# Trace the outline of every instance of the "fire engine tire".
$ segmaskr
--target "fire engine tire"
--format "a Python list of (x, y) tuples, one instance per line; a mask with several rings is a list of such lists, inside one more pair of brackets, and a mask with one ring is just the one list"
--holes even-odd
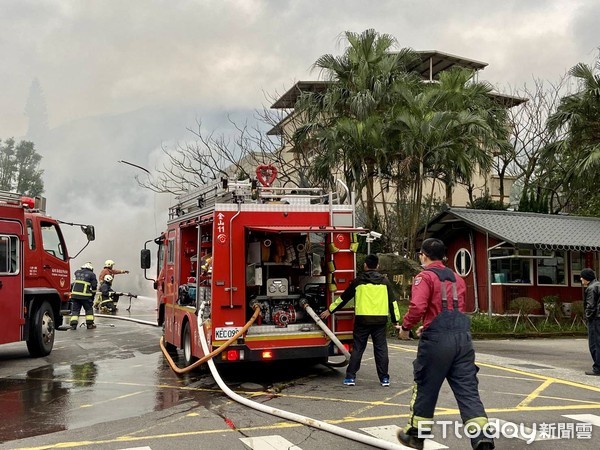
[(192, 364), (199, 359), (192, 355), (192, 335), (190, 327), (189, 322), (187, 322), (184, 327), (182, 335), (182, 346), (185, 365), (188, 366)]
[(33, 312), (30, 323), (29, 338), (26, 343), (29, 352), (32, 357), (41, 357), (50, 354), (53, 347), (55, 336), (55, 327), (53, 310), (48, 302), (44, 301)]

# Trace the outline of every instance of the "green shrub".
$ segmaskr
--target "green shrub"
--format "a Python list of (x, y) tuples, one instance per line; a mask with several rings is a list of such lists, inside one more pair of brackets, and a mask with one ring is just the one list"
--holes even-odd
[(536, 300), (532, 298), (528, 297), (518, 297), (511, 301), (509, 305), (509, 309), (514, 312), (520, 313), (524, 316), (528, 316), (530, 314), (535, 310), (540, 308), (540, 303)]

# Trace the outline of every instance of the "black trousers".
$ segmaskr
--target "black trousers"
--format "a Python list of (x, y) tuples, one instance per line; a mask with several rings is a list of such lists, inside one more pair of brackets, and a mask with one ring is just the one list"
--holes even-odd
[(588, 323), (588, 340), (590, 353), (593, 359), (593, 363), (592, 370), (597, 373), (600, 373), (600, 318), (596, 317), (589, 320)]
[(377, 373), (380, 381), (385, 377), (389, 378), (388, 367), (389, 369), (389, 360), (386, 333), (386, 324), (378, 325), (367, 325), (355, 323), (353, 334), (354, 343), (349, 364), (346, 370), (346, 378), (356, 378), (356, 373), (359, 371), (362, 357), (366, 347), (369, 336), (372, 338), (374, 355)]
[(70, 323), (71, 325), (75, 324), (76, 325), (78, 321), (81, 308), (83, 307), (85, 311), (86, 324), (93, 324), (94, 322), (93, 301), (93, 297), (86, 299), (82, 299), (72, 298), (72, 305)]
[[(477, 374), (479, 370), (475, 363), (475, 355), (469, 330), (470, 324), (469, 320), (464, 314), (447, 310), (440, 313), (423, 333), (418, 348), (417, 357), (413, 364), (414, 370), (414, 377), (413, 398), (407, 431), (419, 428), (419, 422), (432, 421), (442, 383), (447, 380), (453, 392), (458, 405), (462, 421), (465, 425), (470, 422), (478, 425), (483, 429), (487, 427), (488, 419), (479, 395)], [(472, 446), (476, 446), (481, 437), (480, 434), (472, 439)], [(422, 428), (431, 429), (430, 425)]]

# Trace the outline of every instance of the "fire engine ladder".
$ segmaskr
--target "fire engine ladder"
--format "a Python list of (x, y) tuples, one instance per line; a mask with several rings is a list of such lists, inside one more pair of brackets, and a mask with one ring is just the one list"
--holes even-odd
[(188, 193), (182, 194), (177, 197), (178, 202), (173, 206), (169, 208), (169, 220), (182, 220), (190, 216), (196, 216), (213, 211), (215, 203), (235, 203), (248, 201), (251, 197), (251, 183), (249, 180), (245, 181), (229, 181), (223, 179), (206, 185), (198, 189)]
[[(349, 277), (355, 273), (356, 257), (355, 251), (351, 248), (356, 238), (356, 232), (349, 235), (342, 235), (332, 232), (329, 236), (329, 242), (328, 246), (329, 256), (329, 260), (327, 263), (327, 286), (331, 297), (330, 302), (334, 301), (336, 297), (340, 295), (350, 283)], [(330, 219), (330, 223), (334, 226), (342, 223), (355, 229), (355, 208), (354, 193), (350, 193), (346, 185), (338, 180), (343, 186), (346, 191), (348, 201), (351, 206), (351, 210), (336, 208), (334, 201), (333, 194), (330, 193), (329, 209)], [(349, 314), (353, 314), (353, 311), (346, 312), (342, 310), (336, 313), (333, 317), (332, 326), (332, 331), (336, 333), (336, 323), (337, 319), (343, 320), (343, 316)], [(351, 219), (349, 225), (347, 219), (349, 215)], [(343, 238), (341, 242), (335, 240)]]
[(19, 194), (7, 191), (0, 190), (0, 201), (6, 202), (7, 203), (20, 204), (21, 199), (21, 195)]

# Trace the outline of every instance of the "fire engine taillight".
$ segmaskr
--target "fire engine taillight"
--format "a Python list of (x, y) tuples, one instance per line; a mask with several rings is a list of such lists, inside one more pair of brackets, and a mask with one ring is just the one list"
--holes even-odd
[(269, 350), (266, 350), (262, 352), (261, 356), (263, 360), (272, 359), (273, 357), (273, 352)]
[(228, 361), (234, 361), (243, 360), (244, 358), (244, 354), (243, 350), (227, 350), (226, 352), (222, 353), (222, 359)]

